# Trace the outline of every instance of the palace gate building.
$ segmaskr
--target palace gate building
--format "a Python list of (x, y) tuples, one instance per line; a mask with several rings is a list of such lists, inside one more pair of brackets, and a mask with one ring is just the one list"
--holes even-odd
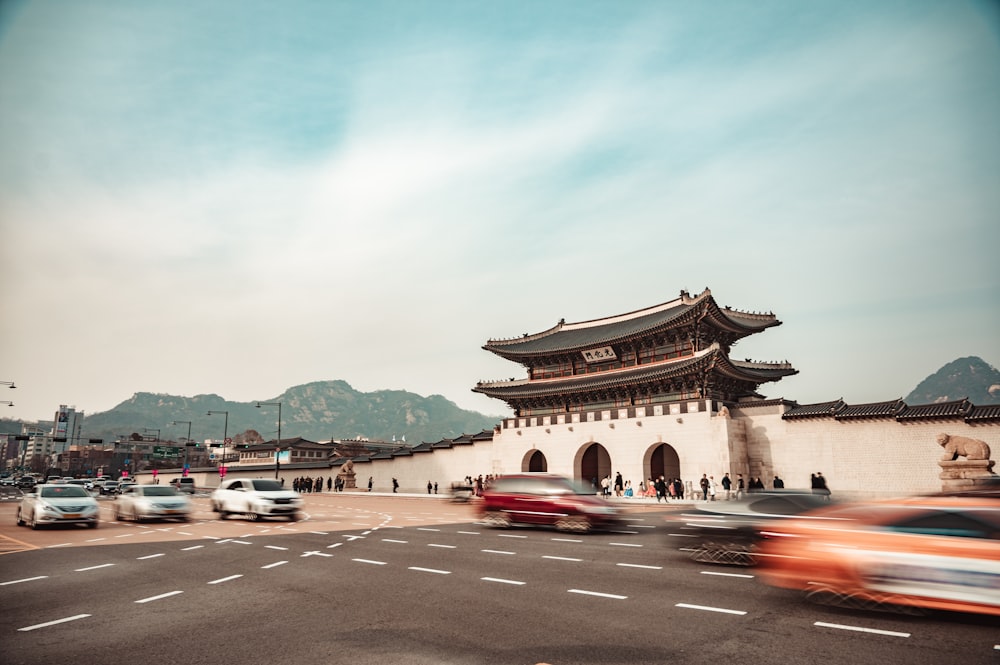
[[(560, 322), (548, 330), (511, 339), (489, 340), (483, 348), (524, 367), (523, 378), (479, 382), (472, 390), (505, 402), (514, 413), (491, 430), (350, 459), (360, 487), (371, 477), (374, 491), (391, 491), (393, 478), (398, 479), (401, 492), (425, 492), (428, 481), (445, 488), (466, 476), (547, 471), (590, 482), (619, 472), (637, 488), (640, 482), (662, 475), (695, 487), (703, 473), (719, 482), (725, 473), (761, 478), (767, 489), (779, 475), (787, 488), (809, 488), (811, 473), (823, 473), (835, 497), (849, 499), (936, 492), (942, 490), (940, 434), (983, 440), (995, 451), (1000, 450), (1000, 405), (974, 405), (963, 399), (945, 403), (909, 405), (898, 399), (868, 404), (847, 404), (840, 400), (801, 405), (792, 400), (767, 398), (760, 391), (797, 372), (788, 362), (759, 362), (732, 358), (733, 346), (744, 338), (781, 324), (773, 314), (750, 313), (719, 306), (708, 289), (695, 296), (683, 291), (675, 300), (633, 312), (577, 323)], [(295, 475), (335, 475), (347, 459), (333, 452), (313, 462), (276, 466), (272, 450), (295, 448), (294, 442), (284, 440), (260, 446), (271, 454), (270, 462), (230, 468), (232, 475), (281, 474), (289, 484)], [(205, 470), (199, 482), (211, 487), (213, 470)]]

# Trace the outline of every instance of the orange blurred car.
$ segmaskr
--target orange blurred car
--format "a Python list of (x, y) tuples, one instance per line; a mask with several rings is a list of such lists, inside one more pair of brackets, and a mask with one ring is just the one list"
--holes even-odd
[(908, 498), (864, 504), (842, 504), (809, 512), (763, 531), (758, 557), (760, 578), (773, 586), (804, 590), (810, 599), (827, 604), (867, 609), (942, 610), (1000, 615), (1000, 498), (936, 496)]

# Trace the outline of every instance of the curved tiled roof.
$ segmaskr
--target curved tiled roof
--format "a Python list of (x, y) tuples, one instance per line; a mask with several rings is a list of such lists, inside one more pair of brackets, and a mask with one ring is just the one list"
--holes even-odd
[(692, 356), (675, 360), (608, 371), (546, 380), (531, 380), (527, 379), (478, 383), (472, 391), (503, 399), (518, 399), (585, 392), (596, 390), (619, 387), (683, 376), (708, 370), (739, 380), (755, 383), (775, 381), (798, 372), (787, 363), (768, 364), (731, 361), (716, 344), (708, 349)]
[(964, 417), (970, 414), (972, 410), (972, 405), (966, 398), (950, 402), (923, 405), (911, 406), (907, 406), (897, 417), (898, 420), (907, 420), (941, 418), (949, 418)]
[(870, 418), (892, 418), (899, 414), (906, 406), (901, 398), (889, 401), (857, 405), (848, 405), (835, 414), (835, 418), (839, 420)]
[(720, 329), (742, 337), (781, 324), (773, 314), (756, 314), (718, 307), (709, 289), (705, 289), (701, 294), (693, 297), (682, 291), (677, 299), (651, 307), (620, 315), (576, 323), (561, 321), (552, 328), (538, 333), (505, 340), (489, 340), (483, 348), (505, 358), (512, 359), (581, 350), (641, 337), (694, 322), (699, 317)]
[(833, 417), (847, 406), (842, 399), (833, 401), (814, 404), (810, 404), (798, 406), (791, 409), (782, 415), (782, 419), (791, 419), (817, 417)]
[(966, 422), (984, 422), (1000, 420), (1000, 404), (990, 405), (974, 406), (971, 413), (966, 416)]

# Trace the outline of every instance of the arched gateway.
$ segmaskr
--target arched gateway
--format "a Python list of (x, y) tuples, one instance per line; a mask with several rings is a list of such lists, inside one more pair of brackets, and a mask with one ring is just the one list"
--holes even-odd
[(611, 474), (611, 459), (608, 450), (599, 443), (591, 443), (578, 451), (574, 464), (574, 475), (576, 479), (599, 486), (600, 479)]
[(647, 471), (646, 478), (651, 478), (656, 479), (661, 475), (668, 479), (677, 478), (681, 477), (680, 470), (680, 460), (677, 452), (671, 445), (664, 443), (656, 445), (648, 450), (644, 462), (643, 466)]
[(541, 451), (534, 449), (526, 454), (522, 464), (522, 472), (546, 472), (548, 468), (546, 457)]

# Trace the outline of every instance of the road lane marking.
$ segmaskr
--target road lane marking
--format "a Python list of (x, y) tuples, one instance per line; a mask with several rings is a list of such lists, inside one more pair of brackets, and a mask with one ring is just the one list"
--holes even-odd
[(82, 614), (69, 617), (31, 626), (20, 628), (17, 630), (20, 632), (26, 632), (59, 624), (92, 616), (88, 614)]
[(77, 569), (73, 572), (82, 572), (104, 568), (113, 566), (116, 564), (109, 563), (98, 565)]
[(393, 539), (383, 538), (382, 541), (391, 543), (404, 544), (408, 543), (408, 541), (404, 540)]
[(268, 569), (283, 565), (288, 563), (288, 561), (279, 561), (274, 563), (262, 566), (260, 567), (263, 569)]
[(270, 549), (285, 551), (289, 549), (286, 547), (271, 545), (266, 545), (265, 548)]
[(181, 551), (190, 551), (192, 550), (204, 548), (204, 545), (196, 545), (187, 547), (181, 549)]
[(95, 538), (86, 540), (85, 542), (97, 542), (101, 541), (106, 540), (106, 537), (103, 537), (99, 538)]
[(48, 578), (48, 576), (35, 576), (37, 577), (26, 578), (4, 582), (0, 583), (0, 586), (4, 586), (14, 584), (26, 582), (35, 581)]
[(410, 567), (407, 569), (421, 572), (425, 572), (439, 574), (451, 574), (451, 571), (449, 571), (434, 569), (418, 567)]
[(557, 538), (550, 539), (555, 542), (581, 543), (584, 542), (580, 539)]
[(419, 527), (416, 529), (422, 531), (440, 532), (442, 530), (438, 528)]
[(593, 596), (604, 598), (623, 600), (628, 598), (627, 596), (597, 592), (577, 589), (569, 589), (568, 592), (577, 594)]
[(355, 558), (351, 560), (353, 561), (375, 565), (386, 565), (386, 562), (366, 559)]
[(622, 543), (612, 542), (607, 544), (610, 546), (630, 547), (639, 548), (644, 546), (640, 544), (628, 543)]
[(320, 531), (311, 531), (307, 532), (309, 533), (317, 535), (328, 535), (328, 532)]
[(675, 606), (677, 607), (722, 613), (738, 615), (746, 615), (745, 611), (734, 610), (707, 606), (696, 605), (681, 603), (677, 603)]
[(66, 547), (72, 545), (72, 543), (62, 543), (58, 544), (47, 546), (47, 548), (55, 548)]
[(174, 591), (142, 599), (135, 601), (136, 604), (140, 604), (158, 600), (166, 598), (183, 593), (180, 589), (176, 591)]
[(341, 546), (343, 543), (335, 543), (330, 545), (329, 546), (328, 544), (327, 549), (334, 548)]
[(131, 537), (137, 534), (133, 533), (125, 533), (127, 534), (123, 534), (115, 536), (115, 538), (124, 538)]
[(329, 557), (333, 557), (333, 554), (325, 553), (317, 551), (308, 551), (299, 556), (302, 558), (316, 556)]
[(480, 535), (480, 532), (466, 531), (459, 531), (456, 533), (460, 534), (469, 535)]
[(250, 545), (255, 544), (253, 543), (248, 541), (238, 540), (231, 540), (230, 542), (237, 544)]
[(822, 622), (814, 622), (814, 626), (869, 633), (889, 636), (904, 637), (911, 637), (910, 633), (899, 632), (845, 625)]
[(657, 570), (662, 570), (662, 566), (648, 565), (635, 564), (625, 563), (618, 563), (615, 565), (622, 567), (627, 567), (644, 569)]
[(211, 585), (222, 583), (236, 579), (237, 579), (243, 576), (242, 574), (236, 574), (230, 576), (211, 581), (206, 584), (213, 584)]
[(137, 557), (136, 560), (144, 560), (156, 558), (161, 557), (166, 555), (163, 553), (158, 553), (156, 554), (148, 555), (140, 557)]
[(755, 575), (743, 574), (729, 573), (710, 571), (700, 571), (700, 574), (718, 576), (739, 578), (748, 579), (753, 579)]
[(555, 560), (573, 562), (580, 562), (583, 560), (579, 558), (566, 557), (546, 555), (542, 555), (541, 558)]
[(517, 553), (510, 551), (505, 551), (488, 549), (484, 549), (480, 552), (488, 553), (508, 555), (513, 555)]
[(525, 585), (526, 583), (522, 581), (511, 580), (507, 579), (488, 577), (482, 577), (481, 580), (491, 582), (501, 583), (513, 585)]
[(500, 537), (514, 538), (525, 539), (529, 536), (525, 535), (511, 534), (497, 534), (499, 538)]

